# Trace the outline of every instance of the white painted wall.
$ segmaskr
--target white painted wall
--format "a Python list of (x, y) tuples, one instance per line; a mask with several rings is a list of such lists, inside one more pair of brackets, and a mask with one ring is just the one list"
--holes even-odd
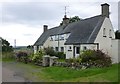
[(118, 59), (120, 55), (120, 40), (116, 39), (113, 39), (112, 42), (112, 59), (113, 63), (117, 63), (120, 62), (120, 60)]
[[(105, 19), (98, 34), (96, 38), (94, 43), (99, 43), (99, 49), (102, 50), (102, 51), (110, 56), (112, 56), (112, 52), (111, 54), (112, 48), (112, 42), (111, 42), (113, 38), (114, 40), (115, 36), (113, 28), (111, 22), (109, 18), (105, 18)], [(106, 28), (106, 37), (103, 37), (103, 29)], [(109, 38), (109, 31), (111, 28), (111, 34), (112, 38)]]
[(61, 47), (64, 47), (64, 53), (66, 53), (66, 46), (63, 44), (65, 43), (67, 38), (68, 38), (70, 34), (64, 34), (64, 40), (55, 41), (54, 39), (52, 42), (50, 36), (45, 42), (43, 45), (43, 47), (53, 47), (55, 51), (55, 47), (58, 47), (59, 44), (59, 51), (61, 51)]
[[(66, 59), (73, 58), (73, 45), (66, 45)], [(71, 46), (71, 50), (70, 48)]]
[[(77, 54), (76, 52), (77, 48), (76, 47), (80, 47), (80, 52), (84, 50), (84, 47), (86, 47), (88, 51), (88, 49), (95, 50), (97, 50), (97, 44), (82, 44), (80, 45), (73, 45), (75, 46), (75, 58), (77, 58), (80, 54), (81, 53)], [(74, 53), (73, 50), (72, 52)]]
[(84, 50), (85, 45), (87, 48), (87, 49), (96, 50), (97, 50), (97, 44), (81, 44), (80, 49), (80, 50)]
[(38, 53), (37, 52), (37, 46), (34, 46), (34, 54)]
[(50, 47), (50, 37), (44, 42), (43, 47)]

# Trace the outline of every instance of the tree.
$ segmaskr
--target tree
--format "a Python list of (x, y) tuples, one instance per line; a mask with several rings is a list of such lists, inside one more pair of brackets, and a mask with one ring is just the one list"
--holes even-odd
[(120, 30), (117, 30), (115, 33), (115, 37), (116, 39), (120, 39)]
[(33, 45), (28, 45), (27, 47), (28, 49), (32, 49), (33, 47)]
[[(82, 20), (78, 17), (80, 16), (76, 16), (69, 18), (69, 23), (78, 22), (76, 21)], [(63, 25), (63, 21), (59, 24), (62, 25)]]
[(76, 22), (80, 20), (79, 16), (75, 16), (69, 19), (69, 23)]
[(2, 43), (2, 52), (9, 52), (13, 51), (13, 49), (11, 45), (10, 47), (10, 43), (6, 40), (2, 38), (1, 37)]

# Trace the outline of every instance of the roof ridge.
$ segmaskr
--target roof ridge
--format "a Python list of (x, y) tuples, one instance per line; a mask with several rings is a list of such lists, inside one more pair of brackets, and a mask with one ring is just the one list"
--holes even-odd
[(101, 15), (97, 15), (95, 16), (94, 16), (87, 18), (80, 20), (80, 21), (84, 20), (82, 21), (87, 20), (93, 18), (103, 16)]

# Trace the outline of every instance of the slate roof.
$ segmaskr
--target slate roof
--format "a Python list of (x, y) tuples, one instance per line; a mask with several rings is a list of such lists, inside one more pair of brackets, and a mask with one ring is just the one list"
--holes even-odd
[(97, 16), (96, 16), (89, 18), (81, 20), (77, 22), (71, 23), (67, 25), (64, 25), (56, 27), (50, 29), (45, 32), (42, 33), (42, 34), (35, 43), (34, 45), (43, 45), (45, 41), (50, 37), (48, 36), (59, 34), (68, 33), (69, 31), (70, 35), (66, 41), (65, 43), (66, 45), (70, 44), (74, 44), (87, 43), (94, 43), (94, 39), (95, 40), (98, 33), (102, 25), (105, 18), (106, 17), (101, 16), (103, 15), (99, 15)]

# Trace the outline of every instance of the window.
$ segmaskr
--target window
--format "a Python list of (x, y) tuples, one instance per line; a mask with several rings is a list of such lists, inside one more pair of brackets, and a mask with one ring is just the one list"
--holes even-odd
[(80, 47), (76, 47), (76, 54), (80, 54)]
[(51, 36), (50, 39), (50, 41), (53, 41), (53, 36)]
[(103, 37), (106, 37), (106, 29), (104, 27), (103, 32)]
[(62, 40), (64, 40), (64, 35), (59, 35), (59, 39)]
[(71, 46), (69, 46), (70, 51), (71, 50)]
[(84, 45), (83, 50), (87, 50), (87, 47), (85, 46)]
[(50, 41), (54, 41), (55, 40), (55, 36), (50, 36)]
[(69, 32), (67, 35), (66, 33), (66, 40), (67, 40), (70, 34)]
[(112, 38), (111, 33), (111, 28), (109, 31), (109, 38)]
[(39, 50), (39, 46), (37, 46), (37, 52)]
[(61, 52), (64, 52), (64, 47), (61, 47)]
[(55, 36), (55, 41), (58, 41), (58, 35)]
[(55, 47), (55, 51), (58, 51), (58, 47)]

